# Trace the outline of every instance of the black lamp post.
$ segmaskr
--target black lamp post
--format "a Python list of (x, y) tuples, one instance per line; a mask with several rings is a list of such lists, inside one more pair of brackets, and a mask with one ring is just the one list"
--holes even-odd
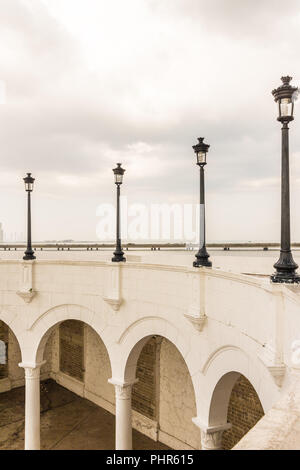
[(204, 144), (204, 138), (198, 138), (198, 144), (192, 147), (194, 150), (197, 157), (197, 164), (200, 168), (200, 241), (199, 250), (196, 256), (197, 262), (196, 260), (193, 264), (194, 267), (200, 267), (202, 266), (211, 267), (212, 265), (211, 261), (209, 261), (209, 255), (206, 249), (205, 221), (205, 197), (204, 174), (204, 166), (207, 164), (206, 159), (207, 155), (210, 145)]
[(34, 252), (32, 248), (31, 235), (31, 192), (33, 191), (33, 187), (35, 179), (31, 176), (31, 173), (27, 173), (27, 175), (24, 179), (25, 187), (28, 197), (28, 202), (27, 223), (27, 248), (24, 255), (23, 259), (26, 260), (33, 260), (37, 258), (34, 256)]
[(112, 258), (112, 262), (125, 262), (126, 258), (124, 257), (124, 253), (122, 250), (120, 234), (120, 187), (123, 181), (123, 176), (126, 170), (121, 167), (121, 163), (117, 163), (117, 167), (113, 170), (115, 178), (115, 183), (117, 187), (117, 201), (116, 236), (116, 249), (114, 253), (114, 257)]
[(282, 161), (281, 184), (281, 241), (280, 258), (273, 267), (277, 270), (271, 277), (272, 282), (277, 283), (300, 283), (300, 277), (296, 272), (298, 266), (293, 259), (291, 250), (290, 233), (290, 199), (289, 176), (289, 130), (288, 123), (294, 119), (293, 115), (294, 111), (294, 102), (297, 97), (298, 88), (290, 86), (291, 77), (287, 76), (281, 78), (283, 84), (272, 92), (276, 102), (278, 102), (279, 110), (279, 115), (277, 119), (282, 123)]

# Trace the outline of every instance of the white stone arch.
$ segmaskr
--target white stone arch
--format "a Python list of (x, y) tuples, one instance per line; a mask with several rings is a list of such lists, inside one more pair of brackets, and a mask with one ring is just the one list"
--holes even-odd
[(2, 310), (0, 310), (0, 321), (4, 322), (8, 327), (11, 331), (15, 337), (15, 339), (16, 339), (21, 352), (22, 352), (22, 341), (21, 336), (17, 330), (17, 329), (13, 324), (12, 318), (12, 314), (10, 313), (8, 313)]
[(105, 327), (104, 322), (100, 321), (97, 315), (97, 321), (95, 321), (95, 312), (84, 306), (75, 304), (64, 304), (53, 307), (45, 312), (36, 319), (30, 328), (30, 334), (27, 338), (31, 343), (30, 350), (26, 351), (26, 357), (23, 357), (23, 362), (37, 364), (41, 363), (43, 360), (44, 350), (48, 339), (55, 328), (61, 323), (67, 320), (75, 320), (80, 321), (91, 327), (96, 332), (106, 348), (111, 367), (111, 359), (110, 348), (102, 334)]
[(183, 359), (192, 380), (196, 407), (199, 399), (196, 392), (198, 384), (196, 375), (192, 375), (191, 371), (193, 366), (188, 360), (190, 348), (188, 337), (183, 335), (177, 327), (168, 320), (158, 317), (144, 317), (134, 322), (122, 333), (117, 342), (119, 346), (118, 351), (119, 357), (119, 361), (114, 360), (113, 367), (113, 375), (115, 379), (123, 383), (132, 382), (136, 379), (136, 368), (138, 359), (143, 348), (149, 339), (154, 336), (159, 336), (168, 340), (177, 348)]
[(205, 399), (202, 403), (202, 411), (201, 415), (208, 426), (217, 426), (225, 424), (227, 421), (228, 406), (232, 390), (239, 376), (243, 375), (251, 384), (258, 396), (265, 413), (270, 408), (278, 395), (278, 391), (271, 376), (263, 364), (257, 357), (253, 357), (249, 355), (239, 347), (231, 345), (227, 345), (220, 348), (210, 355), (204, 366), (202, 371), (205, 377), (207, 386), (205, 395)]

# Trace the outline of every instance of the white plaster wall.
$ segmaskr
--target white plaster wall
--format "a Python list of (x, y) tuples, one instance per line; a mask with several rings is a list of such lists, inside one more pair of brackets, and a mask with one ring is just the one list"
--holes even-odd
[(191, 447), (195, 449), (200, 449), (200, 430), (192, 423), (192, 419), (197, 415), (193, 385), (185, 363), (182, 357), (174, 345), (167, 340), (163, 340), (161, 345), (160, 368), (160, 386), (159, 409), (159, 425), (160, 429), (159, 436), (160, 441), (176, 449), (190, 449)]

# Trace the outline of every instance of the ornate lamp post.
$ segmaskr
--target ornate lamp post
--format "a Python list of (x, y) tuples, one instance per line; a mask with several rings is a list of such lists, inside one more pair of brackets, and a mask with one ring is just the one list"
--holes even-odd
[(28, 197), (28, 202), (27, 223), (27, 248), (24, 255), (23, 259), (26, 260), (33, 260), (37, 258), (34, 256), (34, 252), (32, 248), (31, 235), (31, 193), (33, 190), (34, 183), (35, 179), (31, 176), (31, 173), (27, 173), (27, 175), (24, 179), (25, 187)]
[(281, 243), (280, 256), (279, 260), (275, 263), (274, 267), (276, 271), (271, 277), (272, 282), (277, 283), (300, 283), (300, 277), (296, 272), (298, 266), (293, 259), (291, 250), (290, 233), (290, 199), (289, 176), (289, 130), (288, 123), (294, 120), (293, 114), (294, 112), (294, 102), (297, 97), (298, 92), (298, 88), (290, 86), (291, 77), (287, 76), (281, 78), (283, 84), (272, 92), (276, 102), (278, 103), (279, 111), (278, 121), (282, 123), (282, 161), (281, 184)]
[(116, 231), (116, 249), (114, 253), (114, 257), (112, 258), (112, 262), (125, 262), (126, 258), (124, 257), (124, 253), (122, 250), (120, 234), (120, 187), (123, 181), (123, 176), (126, 170), (121, 167), (121, 163), (117, 163), (117, 167), (113, 170), (115, 178), (115, 183), (117, 186), (117, 208)]
[(210, 145), (204, 144), (204, 138), (198, 138), (198, 145), (193, 146), (197, 159), (197, 164), (200, 168), (200, 241), (199, 250), (196, 256), (197, 262), (196, 260), (193, 264), (194, 267), (200, 267), (202, 266), (211, 267), (212, 265), (211, 261), (209, 261), (209, 255), (206, 249), (205, 223), (205, 197), (204, 174), (204, 166), (207, 164), (206, 159), (207, 155)]

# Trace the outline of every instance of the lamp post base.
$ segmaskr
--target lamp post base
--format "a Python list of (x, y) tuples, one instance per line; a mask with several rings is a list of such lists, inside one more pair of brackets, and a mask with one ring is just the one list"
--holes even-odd
[(212, 263), (209, 259), (209, 255), (207, 252), (205, 246), (198, 251), (198, 252), (196, 256), (197, 261), (194, 261), (193, 266), (194, 267), (198, 268), (203, 266), (206, 267), (212, 267)]
[(274, 283), (278, 283), (299, 284), (300, 282), (300, 276), (295, 272), (298, 266), (293, 259), (291, 251), (281, 251), (279, 260), (273, 265), (276, 271), (271, 277), (271, 281)]
[(112, 258), (112, 262), (126, 262), (126, 257), (125, 259), (123, 251), (118, 251), (114, 252), (114, 257)]
[(271, 276), (271, 281), (274, 283), (281, 283), (296, 284), (300, 284), (300, 277), (297, 273), (293, 272), (277, 272), (272, 275)]
[(28, 251), (26, 251), (23, 257), (23, 260), (34, 260), (37, 258), (34, 255), (34, 251), (30, 250)]

